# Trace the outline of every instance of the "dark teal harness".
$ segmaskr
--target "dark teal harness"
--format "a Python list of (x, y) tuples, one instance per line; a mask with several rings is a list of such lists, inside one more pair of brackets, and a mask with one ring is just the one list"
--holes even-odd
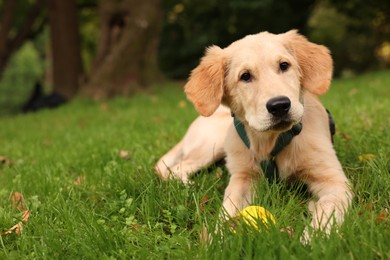
[[(302, 128), (302, 124), (298, 123), (289, 130), (280, 134), (277, 139), (275, 146), (270, 154), (270, 159), (266, 160), (263, 160), (259, 162), (261, 168), (266, 178), (271, 182), (279, 180), (279, 172), (276, 163), (275, 159), (276, 155), (284, 149), (291, 142), (293, 138), (301, 132)], [(240, 137), (249, 150), (250, 146), (250, 142), (248, 137), (246, 133), (244, 125), (233, 115), (232, 115), (234, 119), (234, 123), (236, 130)]]

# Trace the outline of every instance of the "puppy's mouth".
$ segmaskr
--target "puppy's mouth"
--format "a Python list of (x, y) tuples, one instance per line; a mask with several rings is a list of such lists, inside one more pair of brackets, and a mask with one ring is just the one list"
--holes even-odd
[(292, 120), (283, 119), (285, 120), (278, 120), (270, 126), (269, 130), (274, 131), (285, 131), (290, 130), (294, 123)]
[(289, 119), (274, 119), (272, 120), (271, 120), (266, 123), (260, 124), (255, 126), (255, 127), (249, 123), (249, 127), (250, 126), (255, 130), (259, 132), (264, 132), (262, 133), (271, 132), (283, 132), (287, 131), (293, 127), (293, 125), (297, 123), (293, 120)]
[(293, 126), (301, 121), (301, 116), (295, 115), (286, 115), (282, 117), (271, 117), (265, 118), (263, 119), (258, 116), (246, 116), (245, 118), (249, 125), (252, 129), (258, 132), (266, 133), (267, 132), (283, 132), (287, 131), (293, 127)]

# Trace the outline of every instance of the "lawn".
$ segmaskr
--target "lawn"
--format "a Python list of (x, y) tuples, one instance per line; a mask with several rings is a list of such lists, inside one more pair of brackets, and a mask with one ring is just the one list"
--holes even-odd
[[(105, 102), (97, 102), (79, 99), (59, 109), (24, 115), (0, 117), (0, 232), (0, 259), (169, 259), (173, 258), (208, 259), (390, 259), (390, 221), (389, 217), (390, 199), (390, 100), (389, 95), (390, 71), (382, 71), (334, 81), (330, 91), (322, 100), (335, 117), (337, 129), (335, 147), (347, 175), (351, 179), (356, 196), (344, 225), (328, 237), (316, 236), (310, 245), (302, 245), (299, 241), (300, 234), (309, 221), (306, 203), (311, 197), (285, 184), (260, 183), (254, 204), (263, 206), (273, 213), (277, 224), (266, 232), (256, 232), (248, 227), (234, 233), (226, 229), (223, 238), (215, 237), (209, 245), (201, 245), (199, 235), (204, 225), (211, 228), (215, 225), (228, 175), (223, 163), (216, 164), (196, 175), (192, 185), (185, 186), (176, 181), (164, 182), (158, 179), (152, 169), (157, 159), (178, 142), (197, 113), (186, 99), (179, 84), (160, 85), (130, 98), (119, 98)], [(20, 221), (24, 226), (19, 234), (5, 232)], [(293, 237), (279, 231), (284, 227), (291, 227), (294, 231)]]

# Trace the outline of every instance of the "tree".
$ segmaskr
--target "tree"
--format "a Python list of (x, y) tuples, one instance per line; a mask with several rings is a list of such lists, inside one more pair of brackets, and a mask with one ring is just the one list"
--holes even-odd
[(159, 0), (117, 0), (115, 1), (99, 1), (100, 28), (100, 38), (96, 55), (89, 76), (86, 83), (83, 87), (83, 94), (97, 98), (103, 98), (118, 95), (131, 93), (136, 89), (144, 86), (162, 77), (158, 67), (157, 60), (157, 49), (162, 21), (162, 13)]
[(0, 2), (0, 7), (2, 7), (2, 11), (0, 21), (0, 78), (11, 56), (26, 42), (26, 40), (34, 38), (37, 34), (41, 32), (44, 26), (47, 17), (44, 14), (44, 7), (43, 0), (27, 1), (5, 0)]
[[(157, 49), (163, 18), (159, 0), (146, 0), (142, 1), (130, 0), (100, 1), (92, 0), (0, 0), (0, 6), (3, 12), (0, 21), (0, 72), (6, 65), (10, 57), (24, 42), (37, 34), (46, 25), (47, 17), (49, 18), (50, 40), (50, 51), (47, 56), (51, 61), (51, 65), (53, 93), (45, 96), (38, 87), (40, 95), (33, 95), (26, 104), (34, 110), (43, 107), (52, 106), (61, 103), (79, 93), (80, 83), (84, 84), (82, 90), (84, 94), (94, 97), (109, 97), (114, 95), (129, 94), (139, 87), (143, 87), (157, 79), (162, 77), (157, 64)], [(87, 76), (83, 75), (78, 19), (82, 8), (89, 8), (89, 12), (99, 12), (101, 32), (95, 59)]]
[(53, 91), (56, 93), (61, 95), (66, 98), (71, 98), (79, 91), (79, 83), (82, 73), (82, 65), (80, 43), (80, 38), (78, 30), (78, 22), (76, 5), (75, 0), (52, 0), (47, 1), (49, 13), (50, 35), (51, 49), (53, 80)]
[(27, 89), (35, 84), (33, 96), (22, 106), (24, 111), (36, 110), (45, 107), (53, 107), (62, 103), (67, 99), (72, 97), (77, 93), (79, 77), (82, 71), (77, 19), (77, 12), (75, 4), (75, 0), (38, 0), (32, 1), (26, 0), (22, 1), (8, 0), (0, 2), (2, 9), (2, 17), (0, 21), (0, 76), (12, 55), (28, 40), (34, 39), (38, 34), (42, 32), (44, 27), (47, 23), (47, 9), (49, 12), (49, 18), (51, 47), (50, 57), (52, 58), (53, 86), (53, 94), (45, 95), (41, 92), (40, 82), (31, 82), (31, 86), (26, 86)]

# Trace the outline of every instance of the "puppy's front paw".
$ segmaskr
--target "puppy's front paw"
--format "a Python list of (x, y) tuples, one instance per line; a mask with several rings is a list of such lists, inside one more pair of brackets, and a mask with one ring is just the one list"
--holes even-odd
[(303, 232), (300, 238), (300, 242), (304, 245), (306, 245), (310, 244), (311, 240), (311, 236), (310, 235), (307, 227), (306, 227)]

